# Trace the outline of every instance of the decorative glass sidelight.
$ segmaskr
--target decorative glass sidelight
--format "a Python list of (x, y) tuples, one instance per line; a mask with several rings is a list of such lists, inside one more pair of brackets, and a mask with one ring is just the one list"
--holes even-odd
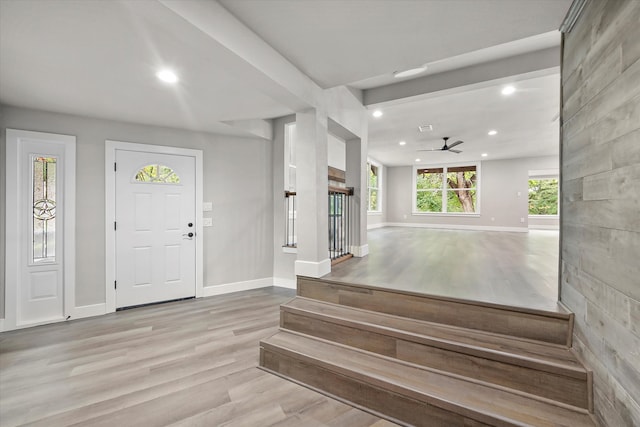
[(33, 160), (32, 193), (33, 209), (32, 250), (34, 263), (47, 262), (55, 262), (56, 235), (56, 205), (57, 199), (56, 195), (57, 173), (57, 159), (53, 157), (39, 157), (35, 156)]
[(139, 169), (135, 176), (135, 181), (140, 182), (155, 183), (176, 184), (180, 184), (180, 177), (168, 166), (156, 164), (152, 164)]

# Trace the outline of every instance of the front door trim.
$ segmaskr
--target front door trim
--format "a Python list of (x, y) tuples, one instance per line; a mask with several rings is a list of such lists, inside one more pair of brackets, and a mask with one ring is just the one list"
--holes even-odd
[[(106, 244), (105, 259), (105, 291), (106, 313), (116, 312), (116, 292), (115, 288), (116, 256), (115, 232), (114, 228), (116, 209), (115, 161), (116, 155), (116, 150), (122, 150), (190, 156), (195, 158), (195, 167), (196, 235), (203, 237), (202, 218), (203, 182), (203, 154), (201, 150), (164, 146), (106, 140), (105, 145), (105, 192), (106, 196), (105, 207), (105, 240)], [(203, 238), (196, 238), (196, 298), (204, 296), (203, 269)]]

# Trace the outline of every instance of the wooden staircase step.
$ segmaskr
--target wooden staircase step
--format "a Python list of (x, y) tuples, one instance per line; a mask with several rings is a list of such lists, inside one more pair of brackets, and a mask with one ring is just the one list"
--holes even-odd
[(297, 285), (297, 295), (304, 297), (362, 309), (466, 328), (538, 341), (571, 347), (573, 320), (573, 314), (565, 312), (559, 307), (557, 312), (506, 306), (480, 302), (420, 294), (411, 292), (298, 276)]
[(423, 368), (383, 356), (300, 334), (281, 330), (275, 335), (261, 342), (260, 364), (264, 369), (298, 382), (405, 425), (426, 426), (588, 426), (595, 425), (587, 411), (555, 405), (437, 371)]
[(455, 327), (369, 311), (301, 297), (298, 297), (281, 306), (281, 328), (294, 331), (391, 357), (482, 381), (584, 409), (591, 409), (591, 374), (582, 366), (569, 349), (563, 346), (526, 340), (470, 329)]

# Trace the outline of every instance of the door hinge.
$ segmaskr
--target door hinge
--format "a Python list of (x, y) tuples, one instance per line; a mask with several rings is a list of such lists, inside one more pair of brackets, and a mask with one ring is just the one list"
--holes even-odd
[(114, 221), (114, 230), (117, 230), (117, 223), (118, 222)]
[(117, 289), (117, 281), (114, 281), (114, 289)]
[(117, 170), (117, 164), (118, 163), (114, 162), (114, 172), (118, 171)]

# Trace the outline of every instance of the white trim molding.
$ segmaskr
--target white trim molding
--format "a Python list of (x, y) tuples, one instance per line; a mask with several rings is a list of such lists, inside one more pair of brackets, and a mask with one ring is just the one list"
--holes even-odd
[(559, 224), (551, 225), (537, 225), (529, 224), (528, 228), (532, 230), (559, 230), (560, 228)]
[(414, 223), (385, 223), (385, 226), (394, 227), (428, 228), (433, 229), (441, 229), (462, 230), (485, 231), (514, 232), (521, 232), (525, 233), (528, 232), (528, 227), (512, 227), (490, 226), (469, 225), (447, 224), (436, 224)]
[(303, 276), (317, 278), (321, 277), (331, 272), (331, 261), (329, 257), (327, 259), (317, 262), (297, 260), (295, 262), (295, 272), (296, 276)]
[(364, 244), (366, 245), (358, 246), (351, 246), (351, 253), (352, 253), (354, 257), (364, 257), (368, 255), (369, 253), (369, 248), (368, 244)]
[(367, 226), (367, 230), (375, 229), (379, 228), (383, 228), (383, 227), (387, 226), (387, 223), (376, 223), (372, 224), (368, 224)]
[[(106, 273), (105, 290), (105, 301), (106, 313), (115, 312), (116, 308), (116, 292), (114, 288), (114, 283), (116, 270), (115, 237), (113, 226), (115, 219), (115, 175), (114, 166), (117, 149), (123, 150), (156, 153), (178, 155), (194, 157), (195, 163), (195, 190), (196, 236), (204, 236), (203, 229), (203, 154), (202, 150), (146, 144), (106, 140), (105, 145), (105, 236), (106, 245), (105, 260)], [(195, 294), (197, 298), (205, 296), (203, 268), (204, 263), (203, 252), (203, 238), (196, 238), (196, 255)]]
[(245, 281), (235, 282), (217, 285), (207, 286), (203, 288), (203, 296), (206, 297), (231, 293), (241, 291), (269, 287), (273, 286), (273, 277), (267, 277), (265, 278), (257, 279)]
[(106, 303), (95, 304), (75, 307), (73, 314), (69, 320), (79, 319), (82, 318), (98, 316), (106, 314)]
[(292, 279), (286, 278), (273, 277), (273, 286), (276, 287), (280, 287), (290, 289), (297, 289), (297, 279), (295, 278)]

